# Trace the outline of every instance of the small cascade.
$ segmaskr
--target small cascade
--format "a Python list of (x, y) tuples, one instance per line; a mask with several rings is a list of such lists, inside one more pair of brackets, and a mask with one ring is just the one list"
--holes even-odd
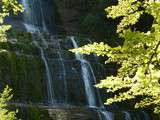
[(47, 61), (45, 57), (45, 55), (43, 50), (40, 46), (41, 57), (45, 65), (46, 72), (47, 82), (47, 89), (48, 97), (48, 101), (50, 104), (54, 104), (55, 100), (54, 98), (55, 98), (52, 85), (52, 80), (50, 72)]
[[(83, 55), (79, 54), (75, 54), (77, 60), (81, 62), (81, 70), (82, 74), (81, 72), (82, 75), (85, 87), (85, 90), (88, 103), (89, 107), (97, 107), (96, 101), (96, 97), (95, 92), (93, 86), (93, 84), (91, 82), (91, 77), (92, 77), (88, 66), (88, 62), (83, 58)], [(74, 48), (78, 48), (78, 46), (76, 42), (74, 37), (70, 37), (71, 40), (73, 44)]]
[(97, 111), (99, 120), (103, 120), (103, 118), (102, 114), (98, 109)]
[(114, 116), (113, 113), (106, 111), (104, 111), (100, 110), (99, 113), (100, 111), (101, 119), (104, 120), (114, 120)]
[[(48, 45), (42, 33), (41, 32), (49, 33), (48, 32), (45, 23), (41, 0), (35, 0), (31, 1), (27, 0), (22, 0), (22, 4), (24, 5), (25, 9), (23, 16), (24, 20), (24, 26), (25, 26), (27, 31), (33, 34), (34, 41), (35, 45), (39, 48), (41, 56), (41, 58), (44, 63), (45, 68), (46, 72), (46, 79), (47, 95), (47, 102), (50, 104), (54, 104), (55, 102), (55, 98), (53, 86), (51, 73), (50, 72), (48, 63), (46, 58), (45, 55), (44, 49), (39, 44), (40, 41), (36, 41), (35, 37), (34, 39), (34, 34), (36, 33), (39, 39), (43, 41), (42, 42), (45, 49), (46, 47), (47, 49)], [(36, 10), (40, 10), (39, 14), (35, 13), (38, 11)], [(30, 3), (31, 2), (33, 3)]]
[[(38, 31), (48, 33), (50, 32), (48, 26), (53, 26), (52, 34), (53, 33), (55, 32), (54, 27), (55, 27), (54, 23), (54, 19), (52, 18), (53, 16), (52, 14), (48, 14), (50, 13), (48, 9), (52, 9), (49, 6), (51, 6), (51, 3), (49, 3), (45, 1), (45, 2), (42, 0), (21, 0), (22, 4), (24, 5), (25, 9), (23, 16), (24, 21), (24, 25), (28, 31), (29, 32), (35, 33), (36, 32), (40, 32)], [(44, 7), (44, 4), (48, 6), (48, 8), (47, 9), (45, 5)]]
[(141, 111), (144, 117), (144, 120), (151, 120), (150, 117), (145, 111)]
[(52, 82), (52, 78), (49, 68), (47, 60), (45, 56), (44, 50), (43, 49), (35, 39), (34, 43), (39, 49), (40, 50), (41, 58), (45, 66), (46, 75), (46, 79), (47, 93), (47, 102), (50, 104), (54, 104), (55, 103), (55, 99), (54, 90), (52, 85), (53, 83)]
[(131, 117), (130, 113), (126, 111), (121, 112), (124, 114), (124, 120), (132, 120)]
[(28, 0), (22, 0), (22, 3), (25, 9), (23, 16), (24, 21), (24, 25), (27, 31), (30, 32), (34, 33), (38, 31), (39, 31), (38, 25), (38, 21), (37, 16), (39, 14), (35, 14), (35, 10), (34, 11), (32, 10), (37, 8), (37, 7), (41, 7), (39, 6), (38, 5), (36, 8), (35, 4), (36, 1), (34, 0), (32, 2), (34, 3), (30, 4), (31, 1)]
[(45, 18), (42, 7), (42, 2), (39, 0), (40, 8), (42, 21), (42, 26), (43, 30), (45, 33), (49, 33), (49, 32), (46, 25), (44, 18)]
[[(96, 97), (95, 92), (97, 92), (98, 95), (97, 96), (100, 103), (100, 108), (99, 106), (97, 112), (99, 116), (99, 119), (102, 120), (114, 120), (114, 118), (113, 113), (109, 112), (104, 110), (104, 105), (102, 103), (98, 89), (97, 91), (95, 91), (93, 88), (93, 84), (91, 82), (92, 78), (94, 80), (94, 84), (96, 84), (96, 79), (94, 75), (94, 73), (91, 66), (88, 61), (85, 60), (83, 56), (84, 55), (79, 54), (75, 54), (77, 61), (78, 59), (81, 63), (81, 67), (83, 79), (85, 87), (86, 94), (89, 106), (90, 107), (97, 107), (96, 101)], [(71, 39), (71, 40), (74, 47), (74, 48), (78, 48), (78, 46), (76, 42), (74, 37), (73, 36), (69, 38)]]
[[(89, 62), (87, 60), (86, 62), (88, 66), (90, 71), (90, 75), (93, 77), (94, 85), (97, 84), (95, 75), (94, 74), (93, 70)], [(97, 94), (98, 101), (100, 105), (101, 110), (102, 109), (105, 109), (102, 101), (101, 98), (99, 90), (96, 88), (94, 89), (97, 91), (95, 91)]]
[(65, 66), (61, 53), (62, 52), (60, 44), (58, 39), (54, 38), (54, 36), (51, 36), (51, 40), (54, 40), (53, 44), (54, 42), (55, 44), (55, 40), (57, 42), (58, 50), (58, 55), (61, 65), (62, 72), (61, 70), (62, 74), (63, 75), (59, 77), (62, 77), (59, 79), (63, 80), (64, 86), (64, 91), (65, 99), (65, 103), (67, 103), (68, 99), (68, 91), (66, 77), (66, 70)]

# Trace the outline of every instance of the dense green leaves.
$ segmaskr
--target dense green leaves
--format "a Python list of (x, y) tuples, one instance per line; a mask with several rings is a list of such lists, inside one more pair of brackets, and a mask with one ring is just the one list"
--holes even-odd
[(20, 4), (19, 4), (17, 0), (1, 0), (2, 5), (2, 9), (3, 13), (8, 13), (12, 11), (14, 14), (18, 14), (19, 12), (23, 12), (23, 6)]
[(0, 20), (0, 42), (4, 42), (8, 40), (7, 39), (6, 37), (7, 37), (5, 33), (7, 32), (5, 31), (7, 31), (12, 27), (9, 25), (3, 25), (3, 24), (5, 17), (9, 16), (9, 13), (12, 12), (15, 14), (19, 14), (18, 13), (23, 11), (24, 10), (22, 5), (17, 2), (17, 0), (1, 0), (1, 5)]
[[(112, 47), (106, 44), (102, 43), (97, 43), (89, 44), (77, 49), (72, 50), (73, 52), (80, 53), (89, 54), (94, 53), (98, 55), (98, 56), (102, 56), (106, 57), (106, 62), (115, 62), (121, 66), (116, 76), (112, 76), (108, 77), (100, 82), (96, 87), (102, 88), (106, 88), (108, 92), (116, 93), (116, 95), (112, 98), (107, 99), (106, 104), (111, 104), (115, 102), (120, 102), (140, 98), (139, 101), (135, 103), (135, 108), (142, 108), (150, 106), (152, 108), (153, 108), (155, 113), (160, 113), (160, 11), (159, 13), (160, 7), (160, 2), (155, 0), (119, 0), (118, 5), (112, 6), (105, 9), (108, 14), (107, 16), (114, 19), (116, 18), (121, 19), (117, 28), (117, 32), (122, 39), (124, 39), (124, 42), (122, 46)], [(146, 33), (136, 30), (136, 27), (133, 31), (133, 26), (138, 22), (141, 16), (146, 13), (152, 15), (154, 19), (151, 29)]]
[(142, 3), (137, 0), (119, 0), (119, 4), (114, 6), (109, 7), (105, 9), (108, 13), (107, 17), (110, 17), (114, 19), (118, 17), (123, 17), (121, 21), (118, 26), (117, 32), (121, 32), (122, 30), (130, 25), (132, 25), (136, 23), (140, 17), (143, 12), (142, 10), (139, 10), (140, 6), (142, 6)]
[(16, 116), (16, 112), (18, 111), (9, 111), (7, 108), (6, 110), (7, 106), (7, 102), (11, 100), (12, 96), (11, 93), (11, 89), (7, 86), (4, 90), (0, 95), (0, 120), (17, 120)]

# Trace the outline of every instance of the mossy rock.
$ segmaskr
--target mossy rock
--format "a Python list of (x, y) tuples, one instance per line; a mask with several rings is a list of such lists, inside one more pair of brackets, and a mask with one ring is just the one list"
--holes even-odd
[(43, 87), (43, 64), (40, 58), (35, 56), (34, 57), (30, 57), (23, 55), (17, 55), (16, 53), (7, 51), (3, 51), (5, 52), (0, 52), (0, 82), (3, 88), (7, 83), (13, 90), (14, 94), (14, 100), (19, 101), (27, 101), (38, 102), (42, 102), (43, 98), (44, 98)]

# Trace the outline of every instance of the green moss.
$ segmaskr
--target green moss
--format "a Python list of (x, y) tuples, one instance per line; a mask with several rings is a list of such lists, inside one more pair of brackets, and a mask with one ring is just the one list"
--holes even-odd
[(20, 31), (16, 29), (12, 29), (7, 33), (8, 39), (12, 39), (15, 38), (19, 41), (18, 42), (26, 43), (24, 44), (30, 44), (28, 43), (32, 42), (32, 34), (27, 32)]
[(30, 102), (28, 101), (35, 102), (43, 102), (44, 98), (43, 77), (44, 79), (43, 72), (43, 63), (40, 57), (39, 56), (39, 51), (37, 47), (33, 44), (32, 40), (32, 36), (30, 33), (14, 30), (12, 30), (8, 32), (8, 42), (0, 42), (0, 88), (2, 88), (7, 84), (13, 89), (14, 95), (14, 100), (19, 101), (25, 101)]
[(12, 52), (1, 52), (0, 55), (0, 82), (2, 86), (6, 86), (4, 85), (9, 84), (12, 89), (13, 87), (14, 93), (14, 99), (20, 101), (27, 101), (38, 102), (42, 102), (43, 98), (44, 98), (43, 89), (43, 66), (42, 62), (40, 58), (36, 56), (32, 57), (30, 57), (23, 55), (17, 55), (16, 53)]

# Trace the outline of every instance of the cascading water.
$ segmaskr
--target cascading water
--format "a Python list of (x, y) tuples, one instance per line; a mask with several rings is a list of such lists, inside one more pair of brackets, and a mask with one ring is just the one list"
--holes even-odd
[(114, 116), (113, 113), (106, 111), (99, 111), (101, 115), (101, 119), (104, 120), (114, 120)]
[[(93, 84), (91, 82), (92, 77), (93, 77), (94, 83), (95, 84), (96, 84), (95, 77), (91, 66), (88, 61), (85, 60), (83, 56), (84, 55), (79, 54), (75, 54), (77, 61), (78, 59), (81, 63), (81, 67), (83, 79), (85, 87), (86, 94), (89, 106), (90, 107), (97, 107), (98, 109), (97, 111), (99, 115), (100, 118), (98, 119), (107, 120), (111, 120), (115, 119), (113, 117), (113, 113), (109, 112), (104, 110), (104, 105), (103, 105), (99, 94), (99, 91), (95, 91), (95, 89), (93, 89)], [(74, 48), (78, 48), (79, 47), (75, 40), (75, 38), (73, 36), (69, 38), (71, 39), (71, 40), (74, 47)], [(98, 108), (96, 102), (96, 97), (95, 92), (97, 92), (98, 94), (98, 98), (100, 105), (100, 107)]]
[(132, 120), (129, 112), (125, 111), (121, 112), (123, 113), (125, 118), (123, 119), (128, 120)]
[[(37, 0), (22, 0), (22, 4), (24, 5), (25, 9), (23, 16), (24, 22), (24, 24), (26, 28), (29, 32), (36, 32), (55, 33), (55, 29), (56, 29), (54, 22), (53, 15), (54, 17), (54, 13), (50, 13), (50, 11), (55, 11), (53, 10), (52, 9), (52, 3), (48, 3), (47, 1)], [(52, 28), (49, 27), (52, 26)], [(46, 7), (47, 5), (47, 9)]]
[[(31, 33), (38, 32), (39, 30), (38, 26), (39, 28), (40, 24), (39, 26), (39, 21), (38, 19), (42, 20), (45, 20), (41, 18), (41, 19), (40, 18), (40, 17), (42, 14), (43, 13), (39, 12), (41, 14), (37, 14), (36, 11), (35, 13), (36, 9), (40, 8), (41, 10), (41, 7), (39, 3), (39, 1), (34, 0), (31, 2), (34, 2), (30, 4), (31, 1), (28, 0), (22, 0), (22, 4), (24, 5), (25, 9), (23, 16), (24, 22), (25, 27), (28, 32), (33, 32)], [(46, 26), (42, 26), (41, 24), (42, 29), (44, 27)], [(44, 22), (45, 21), (41, 22), (44, 23)], [(34, 12), (33, 10), (34, 8)]]
[[(83, 55), (79, 54), (75, 54), (77, 60), (80, 61), (81, 65), (81, 70), (82, 74), (85, 87), (85, 90), (88, 103), (89, 107), (97, 107), (96, 98), (95, 92), (93, 86), (91, 82), (91, 76), (90, 72), (88, 68), (88, 63), (83, 57)], [(73, 44), (74, 48), (78, 48), (78, 46), (74, 38), (75, 37), (70, 37), (71, 40)]]
[[(53, 41), (53, 40), (57, 42), (58, 50), (58, 54), (61, 65), (62, 69), (61, 73), (62, 71), (62, 76), (59, 77), (64, 77), (59, 79), (63, 80), (64, 84), (64, 93), (65, 99), (65, 103), (67, 103), (68, 99), (68, 92), (67, 88), (68, 90), (67, 86), (66, 75), (66, 71), (64, 62), (62, 57), (61, 52), (62, 51), (61, 48), (59, 41), (60, 40), (58, 40), (53, 36), (51, 36), (51, 40)], [(54, 41), (53, 43), (55, 43)]]
[(53, 104), (55, 103), (55, 97), (53, 88), (52, 83), (53, 85), (52, 80), (52, 78), (49, 68), (47, 60), (45, 56), (45, 54), (43, 48), (39, 45), (37, 41), (34, 41), (34, 44), (39, 48), (41, 56), (41, 58), (45, 66), (46, 73), (46, 77), (47, 81), (46, 79), (47, 91), (48, 103)]
[(43, 49), (40, 47), (41, 57), (45, 65), (46, 70), (47, 84), (47, 89), (48, 97), (48, 101), (52, 104), (54, 104), (55, 100), (55, 98), (52, 85), (52, 80), (48, 65), (48, 63), (47, 63)]
[[(48, 47), (48, 46), (44, 38), (44, 37), (41, 32), (46, 32), (48, 32), (45, 24), (44, 17), (42, 9), (42, 4), (40, 0), (35, 0), (31, 1), (34, 3), (30, 4), (32, 3), (29, 4), (30, 1), (26, 0), (22, 0), (22, 4), (23, 4), (25, 8), (24, 15), (24, 26), (25, 26), (27, 31), (31, 33), (37, 33), (38, 37), (42, 40), (43, 44), (46, 47), (44, 48)], [(46, 78), (47, 94), (48, 103), (53, 104), (54, 104), (55, 100), (53, 87), (52, 84), (52, 77), (50, 73), (49, 67), (47, 62), (43, 48), (40, 46), (38, 41), (34, 40), (35, 45), (39, 48), (42, 60), (44, 62), (46, 73)], [(36, 9), (40, 9), (40, 14), (37, 14), (35, 10), (38, 10)], [(42, 21), (40, 22), (39, 23), (39, 18)], [(40, 26), (42, 29), (42, 31), (41, 31)], [(37, 16), (41, 16), (40, 18)], [(37, 7), (36, 5), (37, 2)]]

